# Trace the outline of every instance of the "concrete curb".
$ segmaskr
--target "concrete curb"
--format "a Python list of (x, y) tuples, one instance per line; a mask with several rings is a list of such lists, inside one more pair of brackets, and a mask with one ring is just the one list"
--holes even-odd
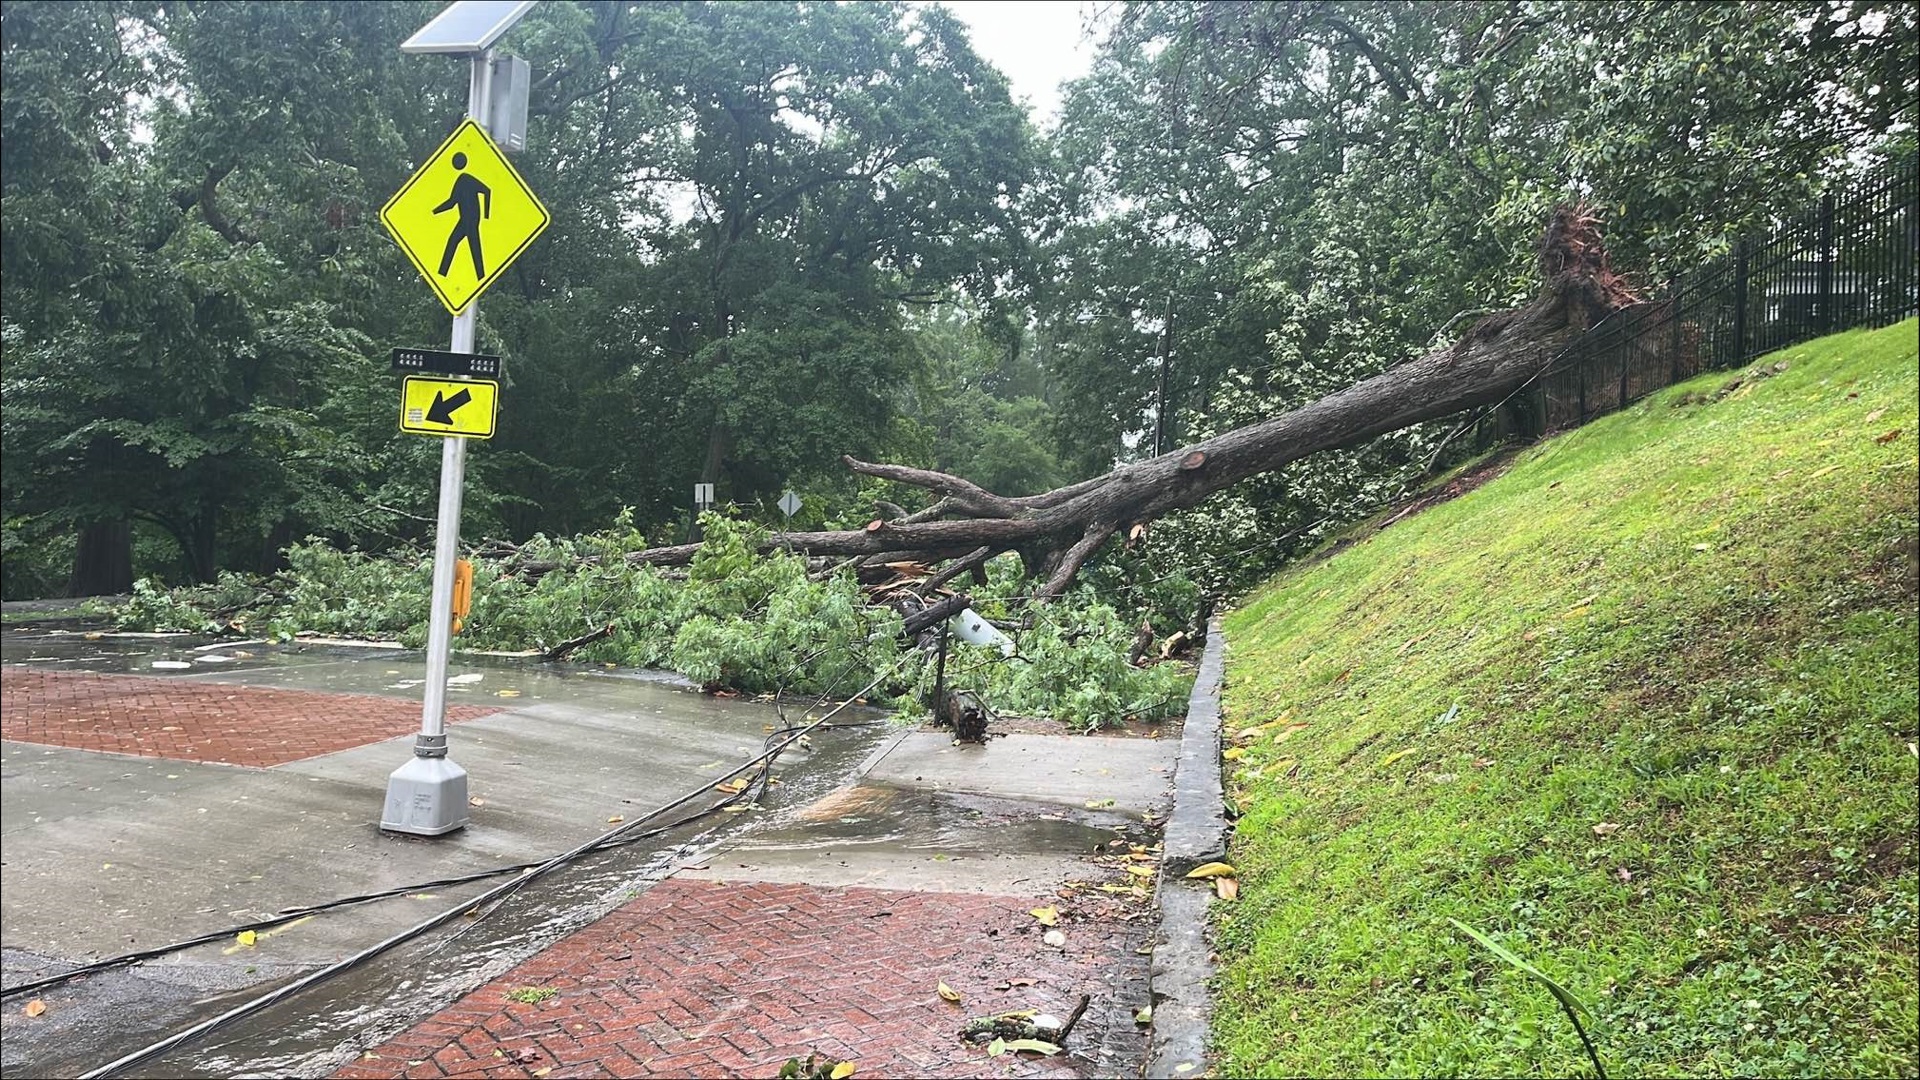
[(1198, 1076), (1205, 1071), (1210, 1007), (1207, 984), (1213, 972), (1206, 935), (1207, 908), (1212, 894), (1206, 883), (1185, 881), (1184, 874), (1204, 863), (1223, 859), (1229, 830), (1222, 787), (1220, 695), (1223, 674), (1225, 638), (1219, 616), (1209, 622), (1208, 637), (1187, 714), (1174, 782), (1174, 804), (1163, 834), (1163, 851), (1155, 898), (1160, 914), (1160, 932), (1152, 957), (1149, 978), (1153, 1015), (1145, 1076), (1153, 1080)]

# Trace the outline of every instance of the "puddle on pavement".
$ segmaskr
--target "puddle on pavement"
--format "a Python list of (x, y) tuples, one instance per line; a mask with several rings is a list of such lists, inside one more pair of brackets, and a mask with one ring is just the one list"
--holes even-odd
[(1139, 840), (1146, 832), (1139, 821), (1120, 814), (1044, 807), (1028, 802), (948, 792), (913, 789), (869, 781), (833, 791), (819, 800), (772, 817), (736, 840), (738, 851), (819, 850), (880, 844), (907, 851), (1089, 855), (1117, 838)]

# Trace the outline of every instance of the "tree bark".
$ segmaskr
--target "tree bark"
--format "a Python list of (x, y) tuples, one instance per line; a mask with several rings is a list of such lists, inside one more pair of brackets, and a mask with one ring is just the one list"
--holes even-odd
[(73, 566), (67, 586), (67, 595), (74, 597), (126, 594), (132, 588), (131, 523), (124, 519), (88, 522), (78, 532)]
[[(1456, 342), (1285, 414), (1037, 496), (1003, 497), (958, 476), (907, 466), (842, 459), (851, 471), (926, 488), (940, 497), (933, 508), (898, 520), (876, 519), (860, 530), (782, 534), (777, 545), (817, 556), (859, 556), (880, 553), (923, 553), (930, 560), (962, 550), (969, 561), (980, 560), (979, 549), (1037, 555), (1046, 581), (1036, 595), (1045, 598), (1064, 592), (1086, 560), (1117, 530), (1195, 505), (1217, 491), (1320, 451), (1352, 446), (1404, 427), (1499, 402), (1550, 370), (1570, 342), (1593, 325), (1636, 299), (1608, 265), (1595, 218), (1582, 207), (1564, 207), (1554, 214), (1538, 253), (1545, 289), (1526, 305), (1482, 319)], [(629, 553), (628, 562), (674, 566), (691, 560), (695, 547), (682, 545)]]

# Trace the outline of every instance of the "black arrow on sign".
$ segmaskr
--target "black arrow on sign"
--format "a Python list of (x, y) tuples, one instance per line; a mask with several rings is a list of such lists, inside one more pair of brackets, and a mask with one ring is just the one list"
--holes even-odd
[(464, 387), (451, 397), (445, 397), (437, 390), (435, 400), (426, 412), (426, 421), (430, 423), (449, 425), (454, 423), (452, 414), (471, 400), (471, 392)]

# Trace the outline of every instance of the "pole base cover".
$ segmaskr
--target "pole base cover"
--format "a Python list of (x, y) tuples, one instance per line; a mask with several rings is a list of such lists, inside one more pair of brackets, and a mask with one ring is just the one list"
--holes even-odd
[(469, 821), (468, 780), (466, 771), (446, 757), (426, 757), (414, 756), (390, 775), (381, 823), (381, 830), (425, 836), (442, 835), (465, 827)]

